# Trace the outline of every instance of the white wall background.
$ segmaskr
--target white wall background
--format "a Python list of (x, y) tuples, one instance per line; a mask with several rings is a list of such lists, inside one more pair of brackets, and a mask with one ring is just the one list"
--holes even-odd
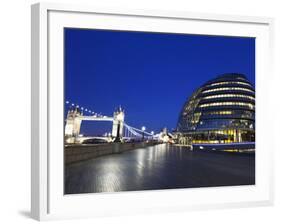
[[(30, 5), (37, 1), (25, 0), (2, 0), (0, 8), (0, 105), (0, 139), (1, 143), (0, 148), (0, 223), (30, 223), (35, 222), (29, 218), (30, 200)], [(93, 5), (111, 7), (145, 9), (182, 10), (186, 11), (244, 15), (276, 17), (275, 29), (275, 86), (271, 86), (275, 91), (275, 108), (272, 108), (272, 116), (276, 117), (276, 122), (269, 131), (274, 132), (275, 150), (275, 180), (276, 198), (274, 207), (268, 207), (198, 211), (182, 213), (160, 214), (141, 216), (106, 218), (102, 218), (95, 220), (81, 220), (63, 221), (59, 223), (158, 223), (225, 223), (229, 224), (236, 223), (281, 223), (281, 201), (280, 190), (281, 178), (279, 170), (281, 170), (281, 155), (278, 145), (278, 138), (281, 138), (280, 125), (281, 102), (280, 71), (279, 65), (280, 55), (281, 23), (281, 8), (277, 0), (252, 1), (248, 0), (173, 0), (168, 1), (162, 0), (105, 0), (101, 1), (95, 0), (80, 0), (79, 4)], [(59, 0), (55, 2), (66, 2), (77, 3), (78, 1), (72, 0), (66, 1)]]

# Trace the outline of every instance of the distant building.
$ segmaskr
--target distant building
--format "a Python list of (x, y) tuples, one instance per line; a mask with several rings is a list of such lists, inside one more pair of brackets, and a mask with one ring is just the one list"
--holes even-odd
[(184, 105), (180, 114), (177, 127), (178, 140), (180, 144), (213, 143), (255, 142), (255, 90), (253, 86), (243, 74), (225, 74), (219, 76), (216, 78), (209, 81), (196, 90), (187, 101)]

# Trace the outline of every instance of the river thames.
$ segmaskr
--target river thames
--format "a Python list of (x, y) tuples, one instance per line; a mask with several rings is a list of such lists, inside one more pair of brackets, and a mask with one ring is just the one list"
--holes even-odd
[(65, 170), (65, 194), (130, 191), (170, 189), (179, 188), (212, 187), (223, 186), (251, 185), (255, 184), (255, 154), (245, 154), (197, 150), (191, 151), (186, 147), (182, 147), (168, 144), (162, 144), (128, 151), (118, 154), (108, 155), (72, 164), (66, 165)]

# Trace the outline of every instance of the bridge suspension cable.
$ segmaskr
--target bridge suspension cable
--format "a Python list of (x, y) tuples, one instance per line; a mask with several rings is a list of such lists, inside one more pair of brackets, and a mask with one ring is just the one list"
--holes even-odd
[(93, 110), (88, 107), (82, 106), (76, 103), (72, 102), (68, 100), (66, 100), (65, 103), (67, 105), (71, 108), (77, 108), (83, 113), (92, 115), (93, 116), (102, 117), (104, 116), (100, 113), (93, 112), (95, 111)]
[[(125, 131), (124, 130), (125, 134), (126, 135), (126, 130), (134, 136), (137, 137), (142, 137), (140, 138), (144, 137), (144, 133), (147, 136), (152, 137), (156, 136), (153, 134), (142, 130), (128, 125), (129, 124), (124, 123)], [(130, 137), (128, 136), (126, 136), (126, 137)]]

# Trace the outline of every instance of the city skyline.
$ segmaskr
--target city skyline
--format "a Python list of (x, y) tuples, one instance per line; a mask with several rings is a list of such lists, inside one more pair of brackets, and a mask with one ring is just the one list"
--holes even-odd
[[(210, 36), (179, 34), (153, 33), (121, 31), (89, 30), (65, 28), (65, 100), (72, 102), (111, 117), (115, 109), (121, 105), (125, 110), (125, 121), (135, 127), (146, 126), (148, 131), (158, 131), (165, 126), (170, 130), (175, 128), (178, 120), (178, 116), (184, 103), (194, 90), (216, 76), (226, 73), (240, 73), (245, 74), (252, 84), (255, 85), (255, 38)], [(84, 122), (81, 128), (81, 133), (86, 134), (110, 132), (110, 124)], [(65, 114), (68, 109), (66, 105)]]

